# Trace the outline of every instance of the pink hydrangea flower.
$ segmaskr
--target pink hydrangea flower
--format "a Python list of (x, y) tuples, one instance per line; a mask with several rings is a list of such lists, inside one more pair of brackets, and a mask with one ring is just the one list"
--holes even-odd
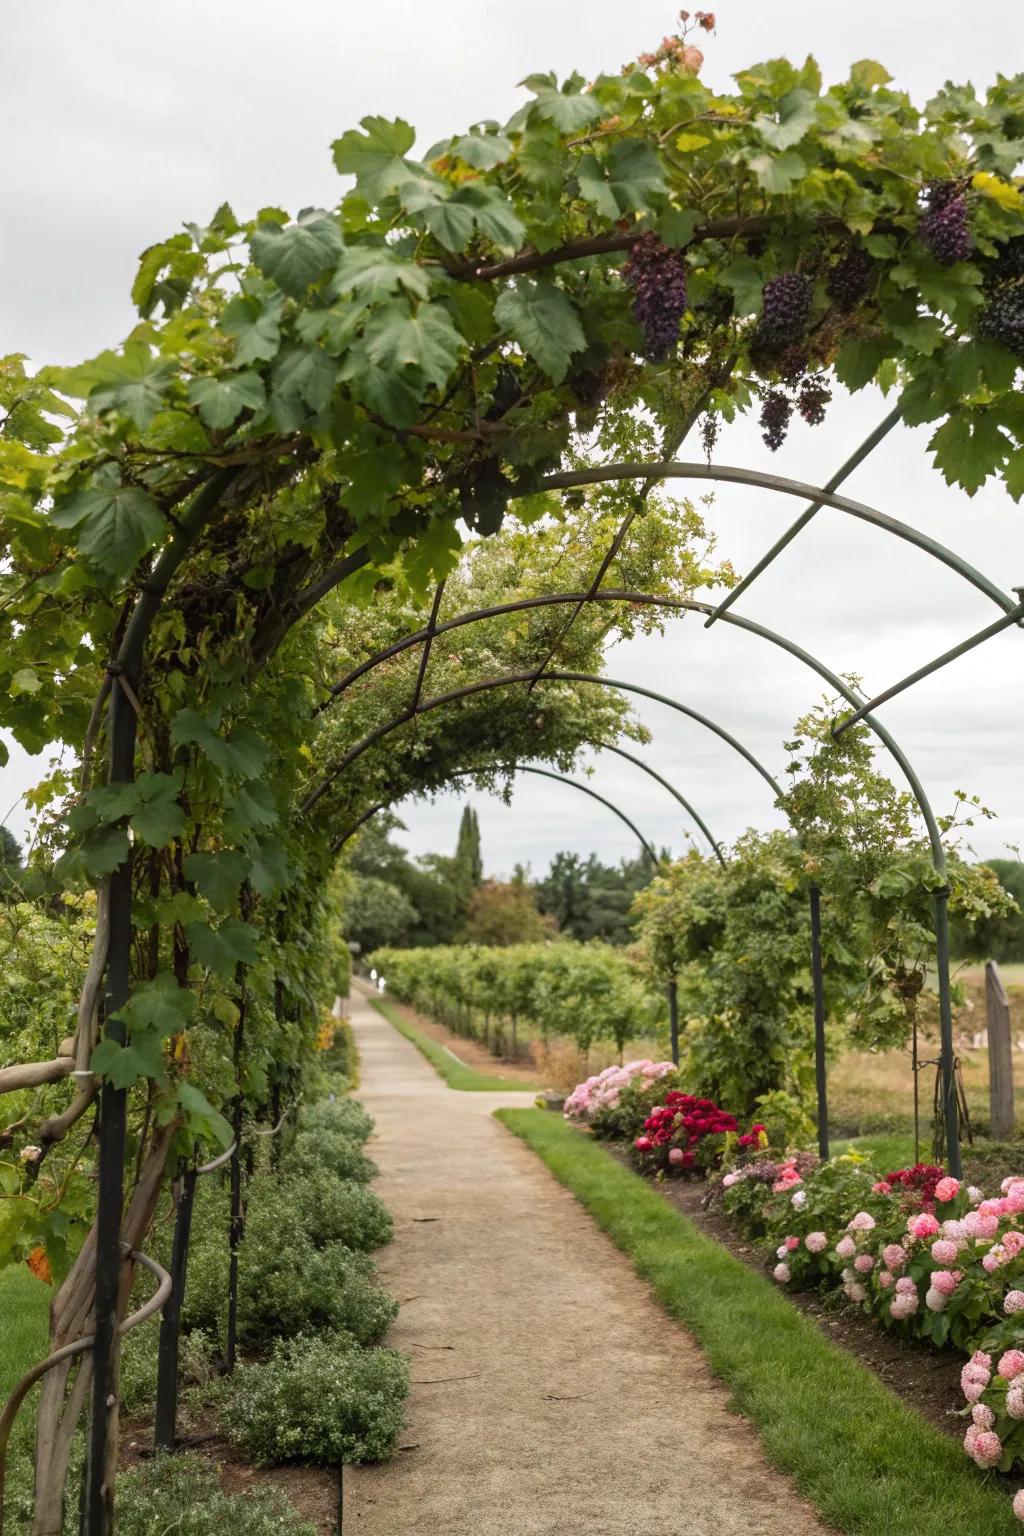
[(1019, 1520), (1024, 1521), (1024, 1489), (1021, 1489), (1015, 1494), (1012, 1505), (1014, 1514)]
[(872, 1192), (878, 1194), (887, 1194), (891, 1193), (891, 1186), (886, 1180), (881, 1180), (872, 1185)]
[(935, 1196), (938, 1201), (946, 1203), (954, 1199), (960, 1190), (960, 1181), (950, 1175), (938, 1181), (935, 1191)]
[(836, 1245), (836, 1252), (839, 1257), (844, 1259), (853, 1257), (856, 1252), (856, 1244), (852, 1236), (846, 1235)]
[(874, 1229), (876, 1225), (875, 1219), (867, 1211), (859, 1211), (851, 1220), (848, 1224), (847, 1230), (852, 1231), (869, 1231)]
[(931, 1277), (931, 1287), (948, 1297), (953, 1294), (963, 1277), (962, 1272), (956, 1271), (940, 1270), (933, 1273)]
[(1008, 1416), (1016, 1420), (1024, 1420), (1024, 1384), (1018, 1379), (1012, 1383), (1008, 1389), (1006, 1399), (1006, 1411)]
[(938, 1263), (944, 1265), (952, 1264), (956, 1260), (958, 1252), (958, 1245), (949, 1238), (939, 1238), (931, 1245), (931, 1256)]
[(891, 1304), (891, 1315), (894, 1320), (899, 1321), (905, 1320), (916, 1312), (919, 1304), (917, 1296), (904, 1293), (895, 1296)]
[(819, 1231), (809, 1233), (805, 1239), (805, 1245), (809, 1251), (816, 1254), (824, 1251), (828, 1244), (828, 1239), (826, 1233)]
[(964, 1224), (968, 1234), (974, 1237), (989, 1240), (997, 1236), (999, 1224), (999, 1217), (993, 1214), (984, 1214), (979, 1211), (970, 1211), (964, 1219)]
[(776, 1257), (781, 1260), (785, 1260), (789, 1251), (786, 1245), (783, 1243), (776, 1248)]
[(976, 1403), (972, 1409), (972, 1420), (981, 1430), (993, 1429), (995, 1422), (995, 1416), (993, 1410), (987, 1405), (983, 1403)]
[(1000, 1358), (997, 1365), (997, 1373), (1009, 1381), (1024, 1374), (1024, 1352), (1018, 1349), (1009, 1349)]
[(785, 1238), (785, 1247), (790, 1252), (796, 1251), (800, 1246), (800, 1236), (790, 1235)]
[(874, 1258), (868, 1254), (860, 1254), (854, 1261), (854, 1269), (860, 1274), (868, 1274), (872, 1272), (875, 1262)]
[(888, 1269), (883, 1269), (878, 1274), (877, 1278), (880, 1288), (884, 1290), (890, 1289), (894, 1283), (894, 1277)]
[(858, 1303), (864, 1302), (867, 1298), (868, 1293), (865, 1287), (859, 1282), (853, 1281), (846, 1284), (844, 1288), (847, 1296), (851, 1301)]
[(975, 1381), (968, 1381), (963, 1387), (964, 1395), (968, 1403), (974, 1404), (979, 1400), (985, 1389), (986, 1384), (979, 1380)]
[(788, 1265), (780, 1261), (775, 1267), (773, 1271), (773, 1278), (780, 1284), (788, 1283), (791, 1277), (791, 1273)]
[(986, 1469), (996, 1465), (1002, 1457), (1002, 1444), (998, 1436), (992, 1430), (978, 1430), (974, 1443), (973, 1451), (969, 1453), (980, 1468)]
[(894, 1243), (885, 1245), (882, 1256), (889, 1271), (899, 1271), (905, 1266), (907, 1257), (906, 1252), (901, 1245)]
[(931, 1213), (924, 1212), (909, 1217), (907, 1221), (907, 1229), (911, 1236), (920, 1239), (927, 1238), (935, 1235), (941, 1229), (937, 1220)]
[(933, 1287), (929, 1287), (926, 1293), (925, 1300), (925, 1304), (929, 1311), (940, 1312), (944, 1311), (948, 1303), (948, 1297), (940, 1291)]
[(916, 1298), (917, 1290), (914, 1280), (908, 1277), (903, 1277), (896, 1281), (896, 1292), (902, 1295), (914, 1295)]
[(1004, 1234), (1002, 1241), (1002, 1245), (1010, 1257), (1016, 1257), (1024, 1248), (1024, 1233), (1016, 1229), (1012, 1229)]
[(1001, 1245), (997, 1245), (982, 1257), (982, 1265), (987, 1273), (992, 1274), (1007, 1261), (1008, 1256)]
[(723, 1188), (730, 1188), (739, 1181), (739, 1175), (736, 1173), (730, 1173), (723, 1176), (722, 1182)]
[(1004, 1313), (1011, 1315), (1024, 1311), (1024, 1291), (1017, 1289), (1008, 1291), (1003, 1302)]
[(807, 1195), (805, 1189), (799, 1189), (791, 1196), (791, 1206), (795, 1209), (802, 1210), (806, 1204), (807, 1200)]

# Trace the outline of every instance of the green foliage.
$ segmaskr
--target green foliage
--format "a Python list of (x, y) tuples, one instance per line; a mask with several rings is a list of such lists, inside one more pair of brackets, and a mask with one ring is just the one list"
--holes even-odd
[(984, 862), (1016, 904), (1016, 909), (993, 912), (991, 916), (979, 915), (972, 923), (962, 919), (952, 923), (951, 940), (955, 953), (961, 958), (984, 961), (992, 959), (1000, 963), (1018, 963), (1024, 961), (1024, 865), (1020, 859), (992, 859)]
[(409, 1366), (403, 1357), (392, 1349), (362, 1350), (348, 1334), (338, 1332), (278, 1340), (265, 1362), (241, 1365), (222, 1416), (229, 1436), (244, 1453), (258, 1463), (298, 1460), (333, 1466), (386, 1460), (393, 1452), (404, 1421), (404, 1402), (409, 1390)]
[(462, 937), (470, 944), (484, 946), (505, 946), (535, 943), (544, 939), (552, 929), (538, 910), (532, 889), (523, 879), (505, 882), (489, 879), (477, 885), (469, 897)]
[(467, 804), (463, 811), (460, 823), (455, 858), (465, 871), (469, 883), (475, 887), (481, 884), (483, 877), (483, 867), (479, 823), (475, 809)]
[(450, 1088), (459, 1091), (495, 1092), (525, 1089), (529, 1086), (518, 1079), (512, 1079), (478, 1072), (460, 1061), (444, 1047), (410, 1023), (400, 1008), (386, 999), (373, 997), (371, 1001), (376, 1010), (401, 1034), (415, 1046)]
[(374, 1121), (361, 1103), (354, 1099), (346, 1097), (330, 1097), (320, 1099), (302, 1108), (299, 1123), (301, 1130), (314, 1134), (326, 1132), (335, 1132), (360, 1145), (367, 1141), (374, 1127)]
[(625, 945), (631, 942), (630, 908), (634, 895), (648, 885), (653, 875), (650, 860), (642, 855), (634, 859), (624, 859), (616, 866), (605, 865), (592, 853), (585, 861), (577, 853), (561, 852), (555, 855), (547, 875), (534, 886), (539, 911), (554, 917), (560, 932), (583, 943), (595, 938), (616, 945)]
[(192, 1451), (173, 1455), (159, 1455), (120, 1474), (117, 1484), (117, 1508), (118, 1530), (125, 1536), (149, 1536), (172, 1529), (181, 1536), (212, 1536), (229, 1528), (237, 1536), (314, 1536), (314, 1526), (299, 1517), (281, 1493), (270, 1487), (254, 1488), (238, 1494), (223, 1492), (216, 1464)]
[(329, 1125), (321, 1129), (302, 1129), (296, 1136), (289, 1154), (290, 1167), (299, 1178), (324, 1170), (337, 1178), (367, 1183), (375, 1176), (376, 1168), (356, 1144), (346, 1129), (339, 1129)]
[(369, 1251), (391, 1240), (393, 1230), (390, 1216), (382, 1200), (364, 1184), (337, 1177), (326, 1168), (292, 1176), (259, 1175), (249, 1186), (250, 1207), (259, 1209), (258, 1232), (276, 1228), (289, 1232), (296, 1220), (300, 1223), (306, 1240), (318, 1249), (340, 1242), (352, 1250)]

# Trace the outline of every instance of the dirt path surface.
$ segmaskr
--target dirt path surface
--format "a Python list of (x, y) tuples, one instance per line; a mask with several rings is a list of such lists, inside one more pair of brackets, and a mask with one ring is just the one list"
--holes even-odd
[(450, 1091), (414, 1048), (357, 994), (351, 1012), (362, 1065), (359, 1096), (378, 1122), (369, 1150), (382, 1169), (377, 1187), (395, 1217), (395, 1242), (379, 1254), (382, 1279), (403, 1305), (388, 1341), (411, 1356), (414, 1385), (399, 1453), (386, 1466), (348, 1468), (345, 1473), (343, 1536), (643, 1536), (825, 1536), (826, 1527), (765, 1459), (753, 1428), (727, 1410), (727, 1390), (713, 1379), (695, 1343), (663, 1313), (626, 1260), (528, 1150), (491, 1117), (494, 1107), (531, 1103), (529, 1094)]

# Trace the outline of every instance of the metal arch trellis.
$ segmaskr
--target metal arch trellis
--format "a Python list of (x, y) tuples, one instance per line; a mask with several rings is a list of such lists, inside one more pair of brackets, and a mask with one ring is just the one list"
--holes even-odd
[[(1015, 588), (1016, 601), (954, 552), (925, 535), (861, 502), (836, 495), (834, 490), (899, 420), (898, 410), (886, 418), (824, 488), (733, 466), (713, 466), (670, 461), (654, 464), (616, 464), (546, 476), (538, 489), (561, 489), (625, 478), (708, 479), (755, 486), (783, 494), (809, 498), (809, 506), (730, 597), (732, 602), (825, 504), (842, 510), (922, 549), (988, 596), (1002, 611), (1001, 618), (873, 699), (865, 701), (801, 646), (755, 623), (728, 612), (730, 601), (714, 606), (681, 599), (660, 599), (648, 594), (596, 591), (556, 595), (475, 611), (439, 625), (437, 618), (440, 595), (436, 595), (428, 629), (400, 640), (360, 665), (333, 687), (324, 709), (359, 677), (387, 658), (425, 638), (428, 651), (435, 635), (470, 622), (523, 608), (564, 601), (576, 604), (570, 624), (588, 602), (613, 600), (640, 601), (706, 613), (708, 626), (721, 618), (781, 646), (823, 676), (852, 705), (852, 713), (834, 727), (836, 736), (856, 720), (868, 723), (902, 768), (925, 819), (937, 873), (945, 874), (945, 854), (938, 825), (919, 779), (893, 737), (871, 716), (872, 706), (890, 698), (1011, 625), (1024, 625), (1024, 588)], [(950, 1168), (960, 1171), (959, 1142), (954, 1110), (951, 996), (949, 992), (948, 892), (944, 887), (935, 893), (935, 919), (942, 1033), (942, 1097)], [(820, 935), (820, 914), (812, 894), (812, 928), (816, 949)], [(422, 660), (413, 707), (418, 704), (426, 668)], [(539, 681), (540, 673), (534, 673), (531, 688)], [(336, 766), (341, 772), (349, 758)]]

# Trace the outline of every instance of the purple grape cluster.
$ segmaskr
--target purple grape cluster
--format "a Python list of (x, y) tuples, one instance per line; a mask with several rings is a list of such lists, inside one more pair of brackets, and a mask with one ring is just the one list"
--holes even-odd
[(871, 272), (871, 262), (865, 251), (853, 246), (830, 270), (826, 282), (826, 292), (840, 310), (847, 313), (855, 309), (867, 293)]
[(810, 279), (802, 273), (783, 273), (765, 283), (762, 292), (762, 314), (757, 327), (753, 344), (755, 350), (765, 356), (782, 354), (788, 348), (802, 341), (810, 318), (813, 289)]
[(962, 184), (955, 181), (930, 182), (925, 189), (927, 207), (919, 219), (918, 234), (940, 265), (951, 266), (970, 257), (973, 247), (967, 220), (967, 200)]
[(980, 333), (997, 342), (1019, 358), (1024, 359), (1024, 283), (1009, 283), (998, 288), (978, 316), (978, 329)]
[(773, 453), (784, 443), (793, 409), (792, 403), (786, 394), (778, 390), (770, 390), (764, 395), (759, 421), (764, 442)]
[(646, 355), (654, 361), (667, 357), (678, 341), (680, 321), (687, 308), (686, 264), (682, 253), (668, 247), (651, 231), (637, 241), (623, 269), (623, 276), (634, 293), (633, 314), (644, 330)]
[(1024, 236), (1014, 236), (1001, 247), (998, 256), (987, 263), (985, 277), (987, 287), (1014, 281), (1024, 276)]
[(804, 379), (801, 385), (797, 399), (797, 407), (802, 418), (808, 425), (819, 425), (824, 421), (826, 408), (832, 398), (832, 393), (827, 384), (823, 374), (813, 374)]

